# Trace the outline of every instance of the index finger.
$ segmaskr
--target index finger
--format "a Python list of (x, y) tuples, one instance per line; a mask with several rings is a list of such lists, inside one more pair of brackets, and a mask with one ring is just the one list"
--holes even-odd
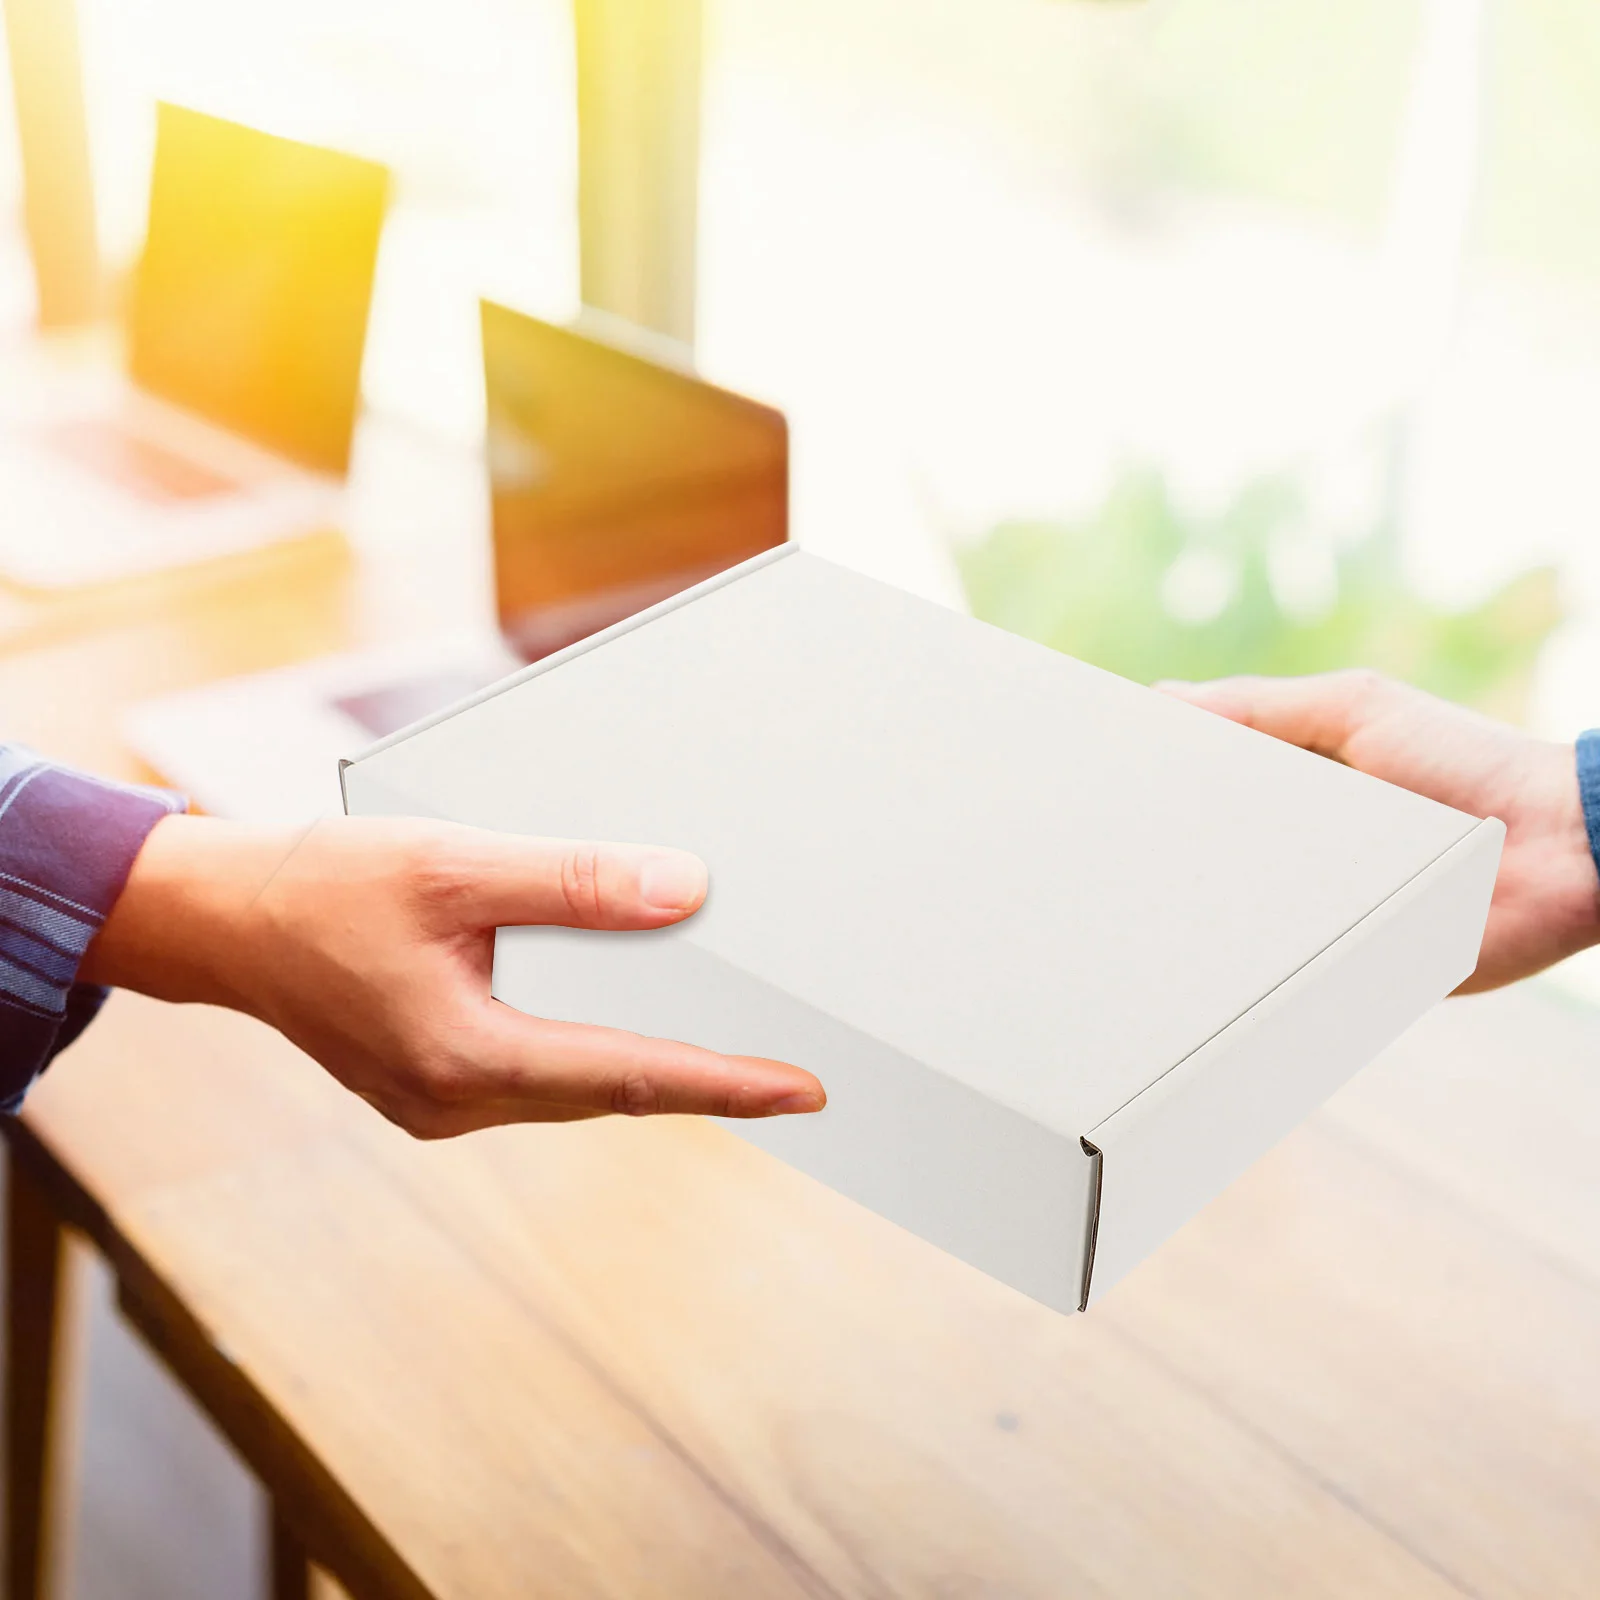
[(1375, 674), (1353, 671), (1284, 678), (1239, 676), (1198, 683), (1167, 681), (1153, 685), (1160, 691), (1281, 740), (1339, 760), (1381, 681)]
[(443, 904), (449, 917), (464, 917), (481, 927), (543, 924), (606, 930), (650, 930), (677, 922), (698, 909), (707, 891), (707, 868), (697, 856), (674, 848), (542, 838), (462, 827), (451, 831), (446, 869), (451, 892)]

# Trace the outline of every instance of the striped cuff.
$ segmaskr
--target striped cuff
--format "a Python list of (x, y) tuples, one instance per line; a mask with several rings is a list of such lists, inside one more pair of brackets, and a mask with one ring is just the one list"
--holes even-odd
[(73, 1041), (98, 1011), (107, 991), (76, 979), (86, 950), (120, 894), (143, 842), (158, 820), (184, 808), (180, 797), (163, 791), (120, 785), (52, 764), (20, 746), (0, 744), (0, 1111), (16, 1112), (32, 1082), (58, 1051)]

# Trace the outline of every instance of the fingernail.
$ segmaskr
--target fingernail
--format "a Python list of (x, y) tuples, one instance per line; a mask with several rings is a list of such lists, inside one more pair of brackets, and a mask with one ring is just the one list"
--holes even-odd
[(813, 1113), (822, 1110), (826, 1102), (824, 1097), (815, 1091), (807, 1091), (790, 1094), (770, 1104), (764, 1114), (774, 1116), (780, 1115)]
[(698, 905), (706, 893), (707, 873), (705, 866), (698, 858), (683, 852), (665, 852), (647, 857), (640, 870), (639, 893), (645, 904), (660, 910), (686, 911)]

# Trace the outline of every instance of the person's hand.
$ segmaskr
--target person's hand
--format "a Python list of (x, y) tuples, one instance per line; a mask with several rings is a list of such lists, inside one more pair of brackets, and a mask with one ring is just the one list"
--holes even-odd
[(206, 818), (173, 815), (156, 825), (79, 973), (86, 980), (133, 988), (163, 999), (221, 1004), (250, 1013), (276, 1027), (355, 1093), (415, 1136), (440, 1138), (503, 1122), (568, 1120), (612, 1113), (690, 1112), (749, 1117), (819, 1110), (826, 1098), (816, 1078), (797, 1067), (759, 1058), (733, 1057), (616, 1030), (537, 1019), (495, 1001), (489, 993), (495, 928), (536, 924), (644, 931), (678, 922), (698, 909), (706, 892), (706, 869), (697, 858), (679, 851), (504, 836), (444, 823), (332, 818), (294, 837)]
[(1600, 881), (1587, 841), (1572, 746), (1544, 741), (1372, 672), (1349, 671), (1283, 679), (1241, 677), (1196, 684), (1171, 682), (1155, 685), (1167, 693), (1475, 816), (1500, 818), (1507, 831), (1479, 964), (1461, 992), (1492, 988), (1531, 974), (1600, 940)]

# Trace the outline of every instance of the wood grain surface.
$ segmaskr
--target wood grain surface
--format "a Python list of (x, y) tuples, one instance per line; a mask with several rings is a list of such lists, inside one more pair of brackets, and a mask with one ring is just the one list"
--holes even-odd
[[(1120, 1594), (1445, 1594), (1453, 1591), (1421, 1553), (1331, 1487), (1287, 1447), (1106, 1315), (1064, 1320), (949, 1260), (713, 1128), (679, 1121), (510, 1129), (449, 1145), (417, 1146), (372, 1117), (256, 1023), (124, 997), (29, 1108), (29, 1126), (78, 1178), (92, 1170), (119, 1193), (106, 1238), (136, 1293), (152, 1271), (249, 1386), (249, 1403), (305, 1441), (351, 1502), (339, 1540), (388, 1546), (428, 1595)], [(126, 1156), (138, 1118), (161, 1122), (176, 1176)], [(260, 1112), (258, 1148), (219, 1135), (214, 1113), (232, 1105)], [(182, 1343), (152, 1319), (150, 1337), (184, 1371)], [(237, 1443), (241, 1425), (211, 1401)]]

